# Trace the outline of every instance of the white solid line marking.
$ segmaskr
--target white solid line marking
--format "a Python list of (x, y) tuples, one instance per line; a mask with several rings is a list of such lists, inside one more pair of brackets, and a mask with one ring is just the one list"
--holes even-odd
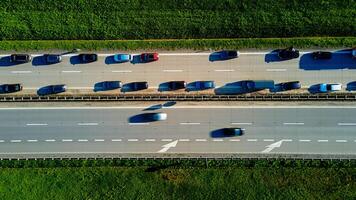
[(0, 140), (0, 142), (4, 142), (4, 140)]
[(53, 139), (47, 139), (44, 141), (49, 142), (55, 142), (57, 140)]
[(17, 143), (23, 141), (21, 140), (10, 140), (10, 142)]
[(230, 124), (235, 125), (252, 125), (252, 123), (248, 122), (233, 122)]
[(179, 141), (186, 142), (190, 141), (190, 139), (179, 139)]
[(292, 142), (294, 140), (290, 139), (283, 139), (284, 142)]
[(145, 141), (149, 142), (153, 142), (157, 140), (155, 139), (145, 139)]
[(299, 142), (310, 142), (311, 140), (304, 139), (300, 139)]
[(262, 141), (269, 142), (273, 142), (275, 140), (273, 139), (265, 139)]
[(94, 139), (95, 142), (104, 142), (106, 140), (102, 139)]
[(225, 140), (222, 139), (213, 139), (214, 142), (221, 142)]
[(115, 70), (111, 72), (115, 73), (130, 73), (133, 71), (129, 70)]
[(229, 139), (229, 141), (238, 142), (241, 140), (239, 139)]
[(328, 142), (328, 140), (318, 140), (318, 142)]
[(70, 139), (62, 139), (62, 142), (72, 142), (74, 140)]
[(121, 142), (123, 140), (121, 139), (113, 139), (110, 141), (115, 142)]
[(201, 123), (189, 122), (184, 122), (180, 123), (180, 125), (198, 125)]
[(32, 139), (28, 140), (26, 141), (28, 142), (38, 142), (38, 140)]
[(62, 73), (81, 73), (81, 71), (62, 71)]
[(206, 142), (208, 140), (206, 139), (195, 139), (195, 141), (202, 142)]
[(97, 123), (77, 123), (77, 125), (82, 126), (94, 126), (99, 124)]
[(218, 72), (232, 72), (236, 70), (231, 69), (217, 69), (213, 71)]
[(183, 70), (163, 70), (163, 72), (183, 72)]
[(347, 140), (336, 140), (336, 142), (347, 142)]
[(18, 74), (32, 73), (32, 71), (11, 71), (11, 73)]
[(25, 125), (29, 126), (46, 126), (49, 124), (41, 123), (29, 123)]
[(129, 142), (134, 142), (138, 141), (138, 139), (128, 139)]
[(356, 123), (338, 123), (339, 126), (356, 126)]
[(248, 142), (256, 142), (258, 140), (256, 139), (247, 139)]
[(87, 142), (89, 140), (85, 139), (78, 139), (78, 142)]
[(149, 125), (149, 123), (129, 123), (129, 125)]
[(283, 72), (288, 70), (286, 69), (266, 69), (266, 71), (271, 72)]
[(161, 139), (161, 141), (167, 142), (172, 141), (174, 140), (172, 139)]
[(304, 123), (302, 122), (287, 122), (283, 123), (283, 125), (304, 125)]

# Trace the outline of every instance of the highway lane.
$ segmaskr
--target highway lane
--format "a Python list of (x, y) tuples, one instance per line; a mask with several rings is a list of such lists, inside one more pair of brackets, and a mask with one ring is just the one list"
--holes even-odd
[[(222, 86), (226, 83), (249, 79), (274, 79), (276, 83), (287, 81), (300, 80), (305, 87), (319, 83), (327, 82), (348, 84), (348, 82), (355, 81), (356, 73), (356, 63), (347, 52), (339, 52), (334, 54), (332, 60), (328, 61), (312, 61), (310, 54), (303, 54), (300, 58), (286, 61), (276, 61), (276, 54), (266, 54), (262, 52), (242, 52), (239, 58), (233, 60), (209, 62), (209, 53), (164, 53), (160, 54), (160, 60), (156, 62), (141, 64), (143, 63), (133, 64), (129, 63), (115, 64), (107, 61), (107, 55), (104, 54), (100, 56), (98, 62), (87, 64), (75, 64), (77, 63), (71, 54), (65, 55), (61, 63), (52, 65), (43, 65), (36, 62), (32, 63), (6, 66), (6, 63), (0, 63), (0, 77), (1, 83), (23, 83), (26, 89), (35, 89), (44, 85), (66, 83), (69, 88), (78, 89), (91, 89), (95, 83), (108, 80), (120, 80), (125, 83), (135, 81), (148, 81), (150, 87), (156, 88), (163, 82), (174, 80), (183, 80), (190, 82), (201, 80), (215, 80), (218, 86)], [(265, 61), (271, 58), (271, 62)]]
[[(103, 153), (155, 153), (165, 148), (163, 146), (177, 141), (177, 146), (166, 149), (166, 153), (285, 153), (356, 154), (356, 137), (355, 133), (356, 121), (356, 107), (346, 106), (279, 106), (275, 107), (263, 106), (240, 107), (236, 106), (227, 107), (221, 106), (176, 106), (148, 112), (165, 112), (169, 115), (167, 121), (133, 123), (129, 118), (144, 112), (145, 107), (111, 107), (41, 108), (0, 108), (0, 153), (20, 153), (53, 152), (82, 153), (86, 152)], [(239, 137), (221, 137), (211, 131), (225, 127), (242, 127), (246, 129), (246, 135)]]

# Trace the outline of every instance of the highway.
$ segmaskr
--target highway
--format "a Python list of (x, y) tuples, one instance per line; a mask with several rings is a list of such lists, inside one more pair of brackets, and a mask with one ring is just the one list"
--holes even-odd
[(313, 61), (310, 54), (306, 52), (302, 53), (300, 58), (286, 61), (277, 61), (277, 56), (275, 53), (261, 52), (241, 52), (240, 58), (224, 61), (209, 61), (209, 57), (211, 53), (160, 53), (160, 60), (156, 62), (135, 64), (129, 63), (116, 64), (110, 61), (110, 54), (99, 54), (99, 61), (88, 64), (78, 64), (75, 54), (70, 54), (64, 55), (62, 63), (51, 65), (45, 65), (41, 60), (41, 55), (34, 55), (32, 63), (14, 65), (10, 65), (7, 61), (7, 55), (1, 55), (0, 64), (0, 77), (1, 83), (23, 83), (25, 90), (34, 90), (40, 87), (52, 84), (59, 84), (66, 83), (69, 89), (88, 90), (92, 89), (95, 83), (103, 81), (114, 80), (120, 80), (124, 83), (136, 81), (149, 81), (149, 87), (156, 91), (160, 84), (167, 81), (178, 80), (184, 80), (190, 82), (201, 80), (215, 80), (218, 87), (224, 86), (226, 83), (249, 79), (274, 79), (276, 83), (288, 81), (300, 80), (303, 87), (308, 87), (315, 84), (322, 83), (342, 83), (345, 87), (347, 83), (356, 80), (356, 64), (355, 59), (351, 59), (350, 52), (337, 51), (331, 60), (317, 61)]
[[(49, 153), (67, 153), (71, 154), (86, 153), (185, 153), (189, 154), (202, 153), (266, 153), (305, 154), (356, 154), (356, 137), (355, 133), (356, 123), (356, 106), (232, 106), (221, 106), (217, 105), (203, 106), (176, 105), (148, 111), (146, 106), (90, 107), (27, 107), (0, 108), (0, 154), (24, 154)], [(167, 121), (145, 122), (135, 120), (135, 116), (147, 112), (164, 112), (168, 114)], [(238, 137), (221, 137), (215, 130), (226, 127), (241, 127), (246, 129), (245, 135)]]

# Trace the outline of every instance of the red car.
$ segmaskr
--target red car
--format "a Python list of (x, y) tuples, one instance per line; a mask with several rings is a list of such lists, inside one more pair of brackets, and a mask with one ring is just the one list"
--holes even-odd
[(156, 53), (142, 53), (140, 56), (141, 62), (145, 62), (143, 63), (156, 61), (160, 58), (159, 57), (158, 53), (154, 52)]

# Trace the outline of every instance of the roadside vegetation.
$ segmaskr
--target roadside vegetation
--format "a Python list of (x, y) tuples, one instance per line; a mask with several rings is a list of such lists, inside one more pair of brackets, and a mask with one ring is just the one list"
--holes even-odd
[(356, 36), (356, 24), (353, 19), (356, 15), (356, 5), (354, 0), (316, 0), (310, 1), (288, 0), (260, 0), (256, 1), (246, 0), (207, 0), (203, 1), (181, 0), (127, 0), (123, 1), (113, 0), (65, 0), (61, 1), (47, 0), (2, 0), (0, 8), (0, 40), (84, 40), (123, 39), (174, 39), (215, 38), (252, 38), (328, 36)]
[(356, 199), (356, 161), (284, 160), (207, 160), (203, 159), (195, 160), (155, 160), (117, 159), (113, 160), (24, 160), (15, 161), (1, 160), (0, 165), (0, 199), (79, 199), (205, 199), (311, 199)]

